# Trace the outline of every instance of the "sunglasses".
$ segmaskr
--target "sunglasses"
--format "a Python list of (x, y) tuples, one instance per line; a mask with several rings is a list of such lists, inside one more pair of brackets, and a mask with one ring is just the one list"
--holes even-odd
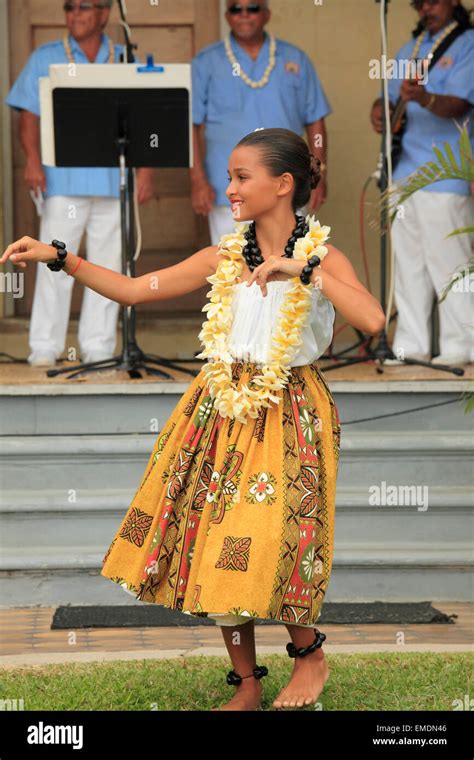
[(64, 2), (63, 8), (65, 12), (71, 12), (76, 9), (80, 11), (86, 11), (96, 9), (101, 9), (108, 7), (100, 3), (96, 3), (85, 1), (76, 4), (72, 2)]
[(430, 7), (433, 7), (439, 3), (439, 0), (411, 0), (410, 4), (415, 10), (420, 11), (423, 7), (426, 2)]
[(245, 9), (250, 14), (257, 14), (263, 10), (263, 6), (257, 3), (249, 3), (246, 7), (241, 5), (237, 3), (230, 6), (227, 10), (233, 15), (240, 15)]

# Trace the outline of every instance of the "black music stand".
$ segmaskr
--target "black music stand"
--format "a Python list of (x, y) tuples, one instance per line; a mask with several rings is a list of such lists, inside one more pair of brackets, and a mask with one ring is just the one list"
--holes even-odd
[[(190, 100), (188, 88), (180, 87), (142, 87), (138, 81), (136, 86), (122, 88), (112, 87), (55, 87), (52, 91), (55, 156), (57, 167), (120, 167), (121, 238), (122, 244), (122, 274), (134, 277), (133, 244), (133, 172), (126, 170), (132, 167), (188, 168), (190, 164), (189, 137), (189, 116)], [(197, 375), (198, 370), (181, 367), (169, 359), (145, 354), (137, 345), (135, 337), (135, 307), (122, 306), (122, 353), (106, 360), (79, 364), (72, 371), (68, 368), (47, 370), (47, 376), (52, 377), (68, 372), (68, 379), (93, 371), (120, 369), (128, 371), (131, 378), (142, 378), (139, 370), (171, 380), (171, 375), (148, 364), (160, 365)], [(148, 56), (146, 66), (138, 66), (136, 71), (144, 73), (164, 71), (164, 67), (153, 64), (152, 56)], [(108, 64), (104, 77), (114, 64)]]

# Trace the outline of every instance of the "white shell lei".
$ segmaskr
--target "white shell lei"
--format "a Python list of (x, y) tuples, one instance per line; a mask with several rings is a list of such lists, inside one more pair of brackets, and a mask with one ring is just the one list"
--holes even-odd
[[(220, 261), (215, 274), (206, 278), (213, 288), (205, 295), (210, 296), (209, 302), (201, 310), (209, 312), (198, 337), (205, 349), (196, 358), (207, 358), (208, 362), (203, 367), (210, 393), (221, 416), (234, 418), (243, 423), (247, 423), (247, 417), (256, 418), (261, 407), (270, 407), (270, 401), (280, 403), (280, 397), (271, 392), (283, 388), (287, 383), (292, 359), (302, 341), (301, 332), (311, 307), (311, 291), (314, 284), (303, 285), (299, 276), (289, 278), (293, 285), (285, 293), (284, 299), (279, 311), (279, 318), (272, 339), (268, 363), (261, 368), (262, 374), (253, 378), (249, 384), (258, 387), (252, 388), (243, 382), (240, 391), (232, 380), (232, 363), (236, 361), (229, 352), (228, 339), (233, 320), (232, 305), (236, 283), (242, 272), (244, 260), (243, 249), (247, 243), (244, 233), (249, 227), (249, 223), (236, 223), (234, 233), (222, 235), (219, 244), (219, 253), (226, 257)], [(330, 227), (321, 225), (313, 216), (307, 215), (306, 220), (310, 227), (305, 236), (296, 241), (292, 258), (306, 260), (317, 254), (321, 260), (327, 255), (327, 247), (323, 245), (329, 235)]]
[[(69, 41), (68, 35), (63, 36), (63, 43), (68, 60), (70, 63), (74, 63), (74, 58)], [(114, 45), (113, 41), (109, 38), (108, 43), (109, 56), (108, 57), (108, 63), (113, 63), (115, 58), (115, 52)]]
[(270, 42), (269, 49), (269, 61), (263, 75), (260, 80), (256, 81), (251, 79), (242, 69), (235, 56), (231, 46), (230, 37), (230, 32), (224, 40), (224, 43), (227, 57), (232, 65), (233, 69), (239, 71), (239, 75), (243, 82), (254, 89), (263, 87), (268, 83), (270, 75), (275, 65), (276, 40), (270, 32), (269, 35)]

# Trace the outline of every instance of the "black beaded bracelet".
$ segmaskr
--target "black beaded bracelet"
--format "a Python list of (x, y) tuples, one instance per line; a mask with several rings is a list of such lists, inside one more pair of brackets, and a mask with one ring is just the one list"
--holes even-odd
[(55, 239), (51, 241), (51, 246), (55, 247), (57, 252), (57, 259), (51, 262), (47, 262), (47, 267), (52, 271), (59, 271), (64, 269), (67, 254), (66, 245), (63, 241), (60, 241)]
[(320, 258), (316, 254), (308, 260), (306, 264), (303, 268), (300, 274), (300, 279), (303, 284), (309, 284), (311, 281), (311, 275), (314, 267), (319, 266), (321, 262)]

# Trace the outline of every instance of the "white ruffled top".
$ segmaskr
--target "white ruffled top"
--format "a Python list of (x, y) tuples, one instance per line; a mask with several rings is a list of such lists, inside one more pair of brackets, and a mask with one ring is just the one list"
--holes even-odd
[[(232, 306), (233, 320), (229, 336), (229, 352), (236, 361), (246, 361), (264, 364), (268, 361), (272, 335), (275, 331), (279, 316), (279, 309), (284, 299), (285, 292), (290, 285), (290, 279), (267, 281), (267, 295), (263, 296), (260, 286), (254, 281), (248, 288), (245, 282), (236, 283)], [(308, 319), (301, 332), (302, 342), (298, 348), (290, 366), (299, 366), (312, 363), (322, 355), (332, 341), (335, 312), (333, 304), (323, 295), (320, 289), (312, 287), (312, 304)]]

